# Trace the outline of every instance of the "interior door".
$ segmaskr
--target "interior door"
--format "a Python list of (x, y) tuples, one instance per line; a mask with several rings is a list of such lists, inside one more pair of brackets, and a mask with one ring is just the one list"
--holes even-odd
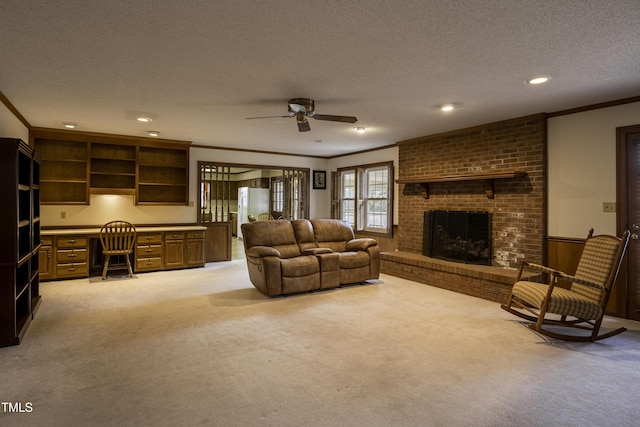
[(628, 229), (632, 232), (625, 263), (625, 271), (620, 273), (626, 274), (627, 282), (626, 303), (627, 317), (636, 320), (640, 320), (640, 125), (618, 128), (618, 160), (619, 180), (618, 185), (619, 211), (618, 220), (619, 234)]

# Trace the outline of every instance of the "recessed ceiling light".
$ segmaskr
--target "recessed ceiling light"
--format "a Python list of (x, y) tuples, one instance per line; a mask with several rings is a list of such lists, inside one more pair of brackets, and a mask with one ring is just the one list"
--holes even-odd
[(526, 83), (532, 85), (536, 85), (546, 83), (549, 79), (549, 77), (540, 76), (540, 77), (531, 78), (527, 80), (526, 79)]
[(67, 122), (62, 125), (66, 128), (70, 129), (74, 129), (77, 125), (75, 123), (71, 123)]
[(460, 107), (460, 104), (452, 103), (446, 103), (448, 104), (443, 104), (438, 107), (441, 111), (448, 112), (452, 111), (455, 109)]
[(148, 135), (154, 137), (160, 136), (159, 135), (160, 132), (156, 131), (147, 131)]
[(365, 133), (367, 129), (364, 127), (356, 127), (355, 129), (357, 133), (361, 134)]
[(141, 122), (147, 123), (152, 121), (152, 119), (148, 117), (138, 117), (137, 120)]

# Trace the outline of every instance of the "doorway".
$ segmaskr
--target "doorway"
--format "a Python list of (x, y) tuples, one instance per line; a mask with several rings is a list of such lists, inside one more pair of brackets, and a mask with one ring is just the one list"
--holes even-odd
[(207, 227), (205, 242), (205, 262), (213, 262), (244, 258), (244, 253), (241, 232), (241, 224), (249, 221), (250, 216), (255, 218), (262, 217), (277, 219), (287, 219), (308, 218), (309, 192), (309, 169), (237, 164), (231, 164), (199, 161), (198, 166), (198, 224)]
[(640, 181), (640, 125), (617, 128), (617, 169), (618, 173), (617, 182), (617, 231), (620, 236), (626, 230), (630, 230), (632, 234), (627, 251), (627, 256), (621, 271), (618, 284), (626, 284), (626, 292), (619, 292), (619, 306), (627, 312), (620, 314), (624, 317), (635, 320), (640, 320)]

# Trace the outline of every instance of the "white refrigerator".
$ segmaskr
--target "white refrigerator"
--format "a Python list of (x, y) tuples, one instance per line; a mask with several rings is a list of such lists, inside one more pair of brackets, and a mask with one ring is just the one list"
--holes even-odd
[(238, 238), (242, 238), (241, 225), (243, 223), (249, 222), (248, 217), (250, 214), (256, 217), (261, 213), (269, 212), (269, 189), (263, 188), (238, 187), (238, 225), (237, 234)]

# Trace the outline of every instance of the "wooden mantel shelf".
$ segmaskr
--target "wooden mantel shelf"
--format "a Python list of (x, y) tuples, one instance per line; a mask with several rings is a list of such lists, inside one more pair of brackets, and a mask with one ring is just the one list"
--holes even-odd
[(500, 171), (498, 172), (483, 172), (475, 174), (466, 174), (417, 178), (397, 179), (394, 181), (399, 184), (416, 184), (422, 186), (423, 190), (422, 194), (425, 199), (429, 199), (429, 183), (453, 182), (466, 181), (483, 181), (485, 186), (485, 193), (488, 199), (494, 199), (495, 179), (510, 179), (524, 177), (528, 173), (524, 171)]

